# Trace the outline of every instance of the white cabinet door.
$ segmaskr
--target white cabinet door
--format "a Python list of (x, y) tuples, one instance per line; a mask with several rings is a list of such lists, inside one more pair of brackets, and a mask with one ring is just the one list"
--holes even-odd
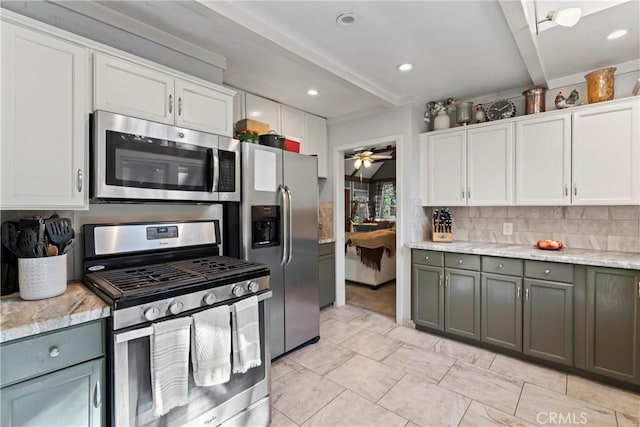
[(255, 120), (269, 124), (269, 129), (274, 130), (278, 133), (281, 133), (281, 107), (279, 103), (248, 93), (246, 93), (245, 102), (246, 114), (246, 118)]
[(540, 117), (515, 122), (516, 134), (515, 144), (516, 160), (515, 201), (516, 205), (569, 205), (571, 201), (570, 189), (571, 181), (571, 113), (547, 117)]
[(174, 77), (153, 69), (101, 53), (94, 53), (94, 109), (102, 110), (163, 123), (174, 124), (174, 111), (176, 102), (174, 92)]
[(467, 135), (466, 130), (448, 132), (443, 134), (434, 135), (427, 137), (427, 164), (428, 206), (461, 206), (466, 205), (466, 143)]
[(467, 205), (475, 205), (496, 206), (513, 204), (514, 159), (513, 138), (513, 123), (489, 126), (467, 131)]
[(177, 101), (175, 113), (176, 125), (181, 127), (232, 137), (233, 135), (233, 98), (232, 96), (192, 82), (176, 79), (175, 82), (175, 97)]
[(572, 148), (573, 204), (582, 205), (617, 205), (638, 204), (640, 200), (640, 131), (639, 127), (640, 101), (637, 97), (627, 101), (583, 109), (573, 113), (573, 144)]
[(88, 118), (89, 63), (87, 49), (61, 39), (7, 23), (2, 21), (2, 101), (1, 179), (1, 209), (82, 209), (88, 206), (87, 188)]
[(301, 153), (306, 154), (311, 154), (305, 149), (306, 143), (306, 113), (285, 105), (281, 105), (281, 134), (299, 140), (301, 144)]
[(328, 151), (327, 130), (327, 124), (325, 118), (306, 113), (306, 137), (303, 143), (303, 150), (306, 154), (317, 155), (318, 161), (318, 176), (324, 178), (328, 178), (328, 159), (329, 155)]

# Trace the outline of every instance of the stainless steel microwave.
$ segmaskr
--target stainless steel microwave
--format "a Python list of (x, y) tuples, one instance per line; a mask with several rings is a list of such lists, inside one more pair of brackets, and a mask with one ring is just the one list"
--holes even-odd
[(202, 132), (102, 111), (95, 111), (92, 116), (92, 148), (91, 163), (92, 176), (91, 199), (105, 201), (132, 201), (142, 202), (159, 201), (211, 203), (221, 201), (240, 201), (240, 143), (236, 140)]

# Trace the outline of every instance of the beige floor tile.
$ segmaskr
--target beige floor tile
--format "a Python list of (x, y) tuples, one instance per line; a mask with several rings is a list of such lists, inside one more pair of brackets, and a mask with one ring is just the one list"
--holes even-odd
[(428, 382), (421, 378), (410, 375), (407, 375), (390, 390), (378, 403), (382, 406), (421, 426), (456, 426), (463, 416), (471, 400), (457, 393), (450, 391)]
[(496, 354), (492, 352), (473, 346), (465, 344), (444, 338), (441, 338), (434, 346), (432, 350), (463, 361), (485, 368), (489, 368)]
[(382, 360), (402, 345), (402, 342), (386, 336), (362, 330), (358, 333), (346, 339), (340, 343), (341, 346), (378, 361)]
[(403, 427), (408, 421), (380, 406), (375, 404), (353, 392), (346, 390), (322, 409), (309, 420), (303, 424), (303, 427), (318, 426), (328, 426), (373, 427), (377, 426), (384, 427)]
[(552, 425), (556, 426), (563, 425), (610, 426), (616, 426), (616, 417), (614, 411), (543, 388), (529, 383), (525, 383), (515, 415), (519, 418), (535, 423)]
[(279, 411), (272, 408), (271, 415), (271, 420), (269, 426), (272, 427), (298, 427), (298, 424), (295, 423)]
[(396, 327), (396, 324), (394, 320), (388, 316), (372, 312), (362, 317), (357, 318), (349, 322), (349, 324), (359, 327), (370, 332), (377, 333), (383, 335)]
[(331, 318), (324, 321), (320, 322), (320, 334), (321, 340), (326, 340), (331, 342), (337, 344), (354, 335), (360, 332), (361, 329), (342, 321)]
[(640, 418), (618, 412), (616, 412), (617, 421), (618, 427), (640, 427)]
[(410, 421), (404, 426), (407, 427), (422, 427)]
[(343, 386), (374, 402), (378, 401), (404, 374), (402, 371), (369, 359), (360, 355), (356, 355), (340, 366), (326, 375), (326, 378), (330, 379)]
[(490, 370), (537, 385), (562, 393), (566, 393), (567, 374), (551, 369), (513, 358), (498, 354), (491, 365)]
[(271, 363), (271, 368), (270, 373), (272, 382), (285, 375), (295, 370), (302, 370), (303, 368), (292, 360), (290, 357), (286, 357), (277, 360)]
[(436, 383), (442, 379), (456, 360), (452, 358), (414, 346), (408, 344), (404, 344), (382, 361), (383, 363), (413, 375), (427, 379)]
[(359, 317), (361, 317), (372, 312), (362, 308), (349, 305), (344, 305), (339, 307), (334, 307), (326, 309), (326, 316), (330, 317), (334, 319), (343, 321), (344, 322), (348, 322), (354, 320)]
[(527, 427), (535, 427), (537, 425), (515, 417), (497, 409), (481, 404), (477, 401), (473, 401), (467, 410), (462, 420), (459, 425), (461, 427), (474, 427), (483, 426), (481, 427), (498, 426)]
[(514, 414), (523, 384), (523, 382), (479, 367), (458, 361), (448, 372), (439, 384), (443, 387), (459, 393), (485, 404), (508, 413)]
[(292, 360), (308, 369), (320, 375), (324, 375), (339, 366), (355, 353), (345, 348), (336, 345), (327, 340), (322, 339), (316, 343), (299, 350), (292, 356)]
[(567, 395), (582, 400), (621, 412), (640, 419), (640, 394), (616, 388), (585, 379), (574, 375), (569, 375), (567, 385)]
[(439, 336), (434, 335), (404, 326), (399, 326), (385, 334), (390, 337), (425, 349), (431, 349), (440, 340)]
[(316, 374), (309, 370), (305, 369), (301, 371), (294, 371), (287, 374), (272, 382), (271, 395), (273, 407), (281, 412), (290, 419), (299, 425), (303, 423), (342, 392), (344, 391), (344, 387)]

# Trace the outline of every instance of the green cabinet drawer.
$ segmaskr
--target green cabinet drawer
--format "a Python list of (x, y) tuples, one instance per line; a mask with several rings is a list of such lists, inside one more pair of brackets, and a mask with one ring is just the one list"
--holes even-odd
[(416, 264), (439, 267), (443, 266), (443, 253), (441, 252), (425, 250), (421, 250), (413, 249), (412, 252), (412, 263)]
[(523, 272), (523, 264), (522, 260), (516, 259), (496, 257), (486, 256), (482, 256), (482, 272), (501, 274), (516, 276), (522, 276)]
[(334, 254), (335, 252), (335, 242), (328, 242), (330, 243), (325, 243), (319, 244), (318, 253), (319, 256)]
[(455, 253), (445, 253), (445, 267), (450, 268), (454, 268), (472, 270), (480, 270), (480, 256), (478, 255), (461, 254)]
[(4, 387), (11, 384), (82, 362), (103, 356), (104, 352), (103, 343), (103, 321), (95, 321), (43, 334), (4, 344), (0, 348), (2, 359), (0, 366), (0, 386)]
[(571, 264), (564, 264), (540, 261), (531, 261), (527, 260), (525, 263), (525, 277), (537, 279), (561, 282), (572, 283), (574, 278), (574, 266)]

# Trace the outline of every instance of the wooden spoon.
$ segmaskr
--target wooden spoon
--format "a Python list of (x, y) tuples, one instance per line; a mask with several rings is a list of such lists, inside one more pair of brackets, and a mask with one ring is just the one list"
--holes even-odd
[(55, 245), (51, 244), (49, 244), (47, 248), (47, 253), (46, 251), (47, 256), (57, 256), (59, 251), (58, 252), (58, 248)]

